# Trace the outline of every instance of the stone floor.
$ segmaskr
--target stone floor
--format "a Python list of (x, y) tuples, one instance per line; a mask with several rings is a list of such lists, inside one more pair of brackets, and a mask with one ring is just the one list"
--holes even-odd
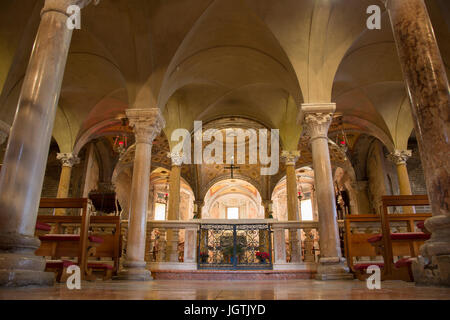
[(22, 288), (0, 288), (0, 299), (20, 300), (25, 299), (35, 300), (46, 299), (60, 299), (71, 300), (84, 299), (88, 300), (103, 299), (172, 300), (269, 300), (277, 299), (286, 300), (318, 299), (357, 300), (373, 300), (377, 299), (388, 300), (400, 299), (404, 300), (417, 299), (450, 300), (450, 288), (417, 287), (412, 283), (400, 281), (383, 281), (381, 290), (368, 290), (364, 282), (358, 280), (346, 281), (331, 281), (327, 282), (308, 280), (232, 281), (208, 281), (192, 280), (188, 281), (158, 280), (147, 282), (136, 282), (112, 281), (82, 282), (82, 290), (68, 290), (65, 284), (59, 284), (49, 288), (38, 288), (34, 287)]

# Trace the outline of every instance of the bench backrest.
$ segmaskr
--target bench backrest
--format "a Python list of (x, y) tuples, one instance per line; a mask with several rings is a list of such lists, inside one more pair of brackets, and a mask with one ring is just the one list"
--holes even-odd
[(78, 253), (78, 262), (82, 267), (87, 261), (87, 251), (89, 231), (89, 227), (91, 215), (91, 201), (86, 198), (41, 198), (39, 208), (67, 209), (71, 208), (82, 209), (80, 216), (61, 216), (39, 215), (38, 214), (37, 221), (44, 223), (55, 224), (59, 231), (61, 224), (80, 224), (80, 239)]
[[(382, 234), (386, 234), (388, 226), (390, 235), (390, 222), (400, 222), (407, 223), (407, 232), (415, 232), (417, 222), (423, 221), (431, 216), (431, 214), (425, 213), (410, 213), (388, 214), (387, 207), (394, 206), (428, 205), (428, 201), (427, 196), (418, 195), (420, 196), (387, 196), (383, 197), (384, 201), (382, 206), (385, 219), (382, 220), (382, 216), (374, 214), (354, 215), (346, 215), (344, 220), (345, 232), (345, 254), (350, 268), (353, 268), (353, 258), (363, 256), (374, 257), (378, 256), (375, 247), (370, 244), (367, 240), (377, 234), (369, 233), (353, 233), (350, 225), (360, 223), (362, 227), (366, 223), (375, 223), (379, 225)], [(392, 243), (389, 236), (388, 239), (391, 256), (404, 256), (409, 255), (410, 251), (409, 245), (405, 243)]]
[(102, 226), (106, 225), (109, 226), (113, 225), (115, 230), (114, 233), (108, 234), (97, 234), (93, 233), (93, 235), (97, 235), (101, 237), (105, 241), (97, 247), (95, 257), (109, 257), (113, 258), (114, 262), (115, 270), (117, 272), (119, 268), (119, 259), (121, 255), (121, 243), (122, 239), (121, 234), (121, 221), (120, 216), (92, 216), (90, 220), (91, 226)]
[(399, 219), (404, 218), (408, 219), (408, 232), (414, 232), (416, 222), (423, 221), (431, 216), (431, 214), (424, 213), (420, 214), (388, 214), (388, 207), (395, 206), (424, 206), (429, 205), (428, 195), (399, 195), (397, 196), (382, 196), (381, 229), (382, 227), (382, 238), (385, 256), (384, 255), (385, 272), (390, 273), (393, 263), (394, 252), (392, 242), (390, 235), (391, 233), (390, 222)]

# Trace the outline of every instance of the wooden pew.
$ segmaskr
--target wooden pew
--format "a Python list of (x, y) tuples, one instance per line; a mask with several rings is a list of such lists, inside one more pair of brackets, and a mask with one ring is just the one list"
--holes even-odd
[[(40, 236), (41, 245), (37, 250), (35, 254), (39, 256), (49, 256), (53, 259), (60, 259), (63, 257), (76, 257), (81, 270), (82, 279), (89, 280), (94, 280), (87, 265), (88, 261), (88, 256), (95, 254), (95, 249), (99, 244), (103, 242), (103, 239), (89, 235), (89, 227), (91, 212), (91, 204), (89, 200), (84, 198), (74, 199), (68, 199), (64, 198), (54, 199), (43, 198), (40, 202), (40, 208), (61, 208), (66, 209), (73, 208), (82, 209), (81, 216), (59, 216), (39, 215), (36, 222), (41, 223), (54, 224), (56, 232), (60, 232), (63, 224), (72, 224), (79, 225), (80, 234), (48, 234)], [(62, 269), (64, 269), (65, 264), (61, 262), (52, 262), (52, 266), (55, 267), (60, 263)]]
[[(106, 280), (111, 278), (113, 274), (117, 274), (119, 267), (119, 261), (121, 253), (121, 226), (120, 217), (116, 216), (91, 216), (90, 201), (87, 199), (41, 199), (41, 203), (40, 208), (81, 208), (82, 212), (81, 216), (60, 216), (38, 215), (38, 223), (43, 223), (52, 224), (60, 234), (52, 234), (42, 238), (42, 244), (36, 254), (44, 256), (52, 256), (52, 258), (71, 257), (77, 257), (77, 262), (83, 270), (83, 279), (90, 280), (95, 280), (94, 270), (103, 272), (103, 279)], [(66, 268), (74, 263), (70, 261), (63, 261), (60, 260), (48, 262), (48, 268), (57, 272), (57, 280), (63, 281), (65, 273)], [(80, 235), (61, 234), (65, 226), (75, 227), (80, 229)], [(88, 231), (92, 228), (106, 228), (114, 230), (109, 233), (102, 232), (98, 233)], [(105, 261), (89, 261), (89, 258), (104, 258), (106, 257), (111, 258), (113, 265)]]
[[(355, 274), (358, 279), (363, 280), (367, 278), (366, 270), (369, 265), (378, 265), (385, 273), (384, 266), (386, 261), (384, 254), (382, 239), (383, 229), (381, 216), (373, 214), (368, 215), (347, 215), (344, 220), (345, 232), (345, 253), (349, 267)], [(388, 214), (387, 219), (391, 222), (401, 222), (407, 224), (407, 235), (401, 234), (394, 234), (390, 238), (392, 257), (389, 263), (393, 262), (393, 256), (417, 256), (419, 247), (427, 237), (420, 234), (414, 233), (415, 229), (421, 225), (419, 224), (432, 215), (430, 214), (416, 214)], [(351, 224), (358, 224), (362, 226), (369, 223), (378, 224), (382, 233), (354, 233), (351, 228)], [(364, 256), (370, 257), (371, 261), (374, 261), (376, 257), (382, 256), (384, 261), (354, 263), (353, 258)], [(410, 279), (409, 273), (402, 268), (401, 275), (383, 277), (387, 279), (397, 277), (405, 280)], [(412, 196), (417, 198), (410, 205), (426, 205), (427, 203), (423, 200), (423, 196)], [(397, 262), (397, 267), (408, 262), (402, 259)], [(402, 205), (405, 200), (412, 200), (410, 199), (402, 199), (402, 201), (391, 205)], [(398, 196), (394, 196), (397, 202)], [(389, 271), (393, 270), (388, 268)]]
[(380, 216), (373, 214), (368, 214), (362, 215), (346, 215), (344, 218), (344, 228), (345, 232), (344, 235), (345, 255), (350, 269), (358, 279), (363, 280), (367, 278), (366, 270), (369, 265), (377, 265), (382, 268), (383, 263), (368, 262), (360, 263), (355, 263), (353, 258), (362, 257), (362, 256), (369, 257), (373, 261), (376, 259), (377, 255), (375, 248), (368, 242), (368, 239), (374, 236), (374, 233), (354, 233), (351, 227), (351, 224), (367, 225), (369, 223), (376, 223), (380, 224)]
[[(419, 248), (424, 242), (430, 238), (431, 234), (422, 232), (415, 232), (415, 223), (431, 217), (431, 214), (388, 214), (388, 207), (395, 206), (420, 206), (429, 205), (429, 201), (427, 195), (413, 195), (409, 196), (382, 196), (382, 213), (381, 217), (382, 231), (382, 237), (371, 243), (383, 254), (384, 262), (384, 266), (382, 276), (382, 280), (397, 280), (414, 281), (411, 269), (411, 261), (408, 259), (402, 259), (394, 263), (394, 252), (393, 248), (399, 246), (403, 246), (404, 250), (409, 250), (409, 257), (417, 257), (419, 253)], [(399, 216), (408, 216), (409, 220), (408, 229), (408, 233), (396, 234), (391, 233), (390, 222), (395, 220)]]
[(117, 274), (119, 270), (119, 262), (121, 255), (122, 240), (121, 231), (121, 223), (120, 216), (91, 216), (90, 223), (91, 228), (98, 228), (105, 227), (114, 229), (113, 233), (104, 234), (106, 233), (97, 233), (93, 232), (92, 235), (100, 237), (104, 240), (96, 249), (96, 253), (92, 257), (99, 258), (111, 258), (113, 262), (113, 266), (111, 268), (109, 264), (102, 262), (88, 262), (88, 269), (99, 270), (104, 270), (104, 280), (110, 279), (113, 274)]

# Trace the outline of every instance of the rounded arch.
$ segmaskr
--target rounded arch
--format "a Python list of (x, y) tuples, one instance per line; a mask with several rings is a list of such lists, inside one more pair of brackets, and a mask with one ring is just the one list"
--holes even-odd
[[(224, 174), (217, 177), (212, 180), (201, 189), (200, 196), (201, 199), (204, 199), (208, 191), (216, 184), (224, 180), (227, 180), (231, 178), (228, 174)], [(259, 182), (255, 180), (250, 177), (236, 173), (234, 175), (234, 179), (237, 180), (242, 180), (249, 183), (250, 184), (254, 187), (255, 187), (261, 196), (262, 193), (263, 195), (261, 186)]]
[(250, 183), (241, 179), (234, 178), (232, 179), (224, 179), (213, 184), (206, 194), (204, 200), (204, 204), (202, 218), (206, 219), (210, 218), (227, 219), (227, 207), (238, 207), (239, 217), (248, 219), (255, 218), (264, 218), (264, 210), (262, 203), (261, 193)]

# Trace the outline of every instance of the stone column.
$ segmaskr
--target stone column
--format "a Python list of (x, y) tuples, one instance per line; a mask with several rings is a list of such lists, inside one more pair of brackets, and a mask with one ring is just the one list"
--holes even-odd
[[(411, 150), (394, 150), (388, 157), (389, 160), (395, 163), (397, 171), (397, 175), (399, 186), (400, 195), (410, 195), (412, 194), (406, 163), (407, 159), (411, 156)], [(414, 213), (415, 211), (412, 206), (406, 206), (402, 208), (404, 213)]]
[(151, 155), (152, 142), (166, 124), (159, 108), (150, 108), (148, 109), (130, 109), (126, 110), (126, 114), (129, 120), (130, 124), (134, 128), (136, 139), (136, 145), (131, 192), (127, 246), (126, 259), (123, 265), (125, 269), (121, 271), (117, 278), (121, 280), (151, 280), (150, 271), (146, 270), (145, 253), (146, 236), (148, 201), (150, 181)]
[(72, 30), (67, 28), (66, 23), (69, 16), (66, 12), (69, 5), (76, 4), (83, 7), (91, 1), (85, 0), (46, 0), (41, 13), (41, 19), (27, 69), (24, 77), (15, 118), (13, 123), (0, 177), (0, 245), (0, 285), (14, 286), (33, 285), (51, 285), (54, 280), (54, 274), (43, 272), (46, 263), (43, 258), (34, 256), (34, 251), (39, 247), (40, 243), (38, 239), (34, 238), (34, 232), (41, 192), (58, 100), (72, 34)]
[[(67, 198), (69, 193), (72, 167), (76, 164), (79, 164), (80, 160), (77, 156), (72, 153), (57, 153), (57, 159), (61, 161), (62, 165), (61, 173), (60, 175), (60, 179), (57, 192), (57, 198)], [(66, 211), (65, 209), (55, 209), (55, 215), (64, 215)]]
[[(169, 182), (168, 214), (168, 220), (179, 220), (180, 218), (179, 210), (180, 206), (180, 181), (181, 167), (183, 160), (183, 154), (173, 152), (168, 155), (172, 159), (172, 164)], [(166, 251), (167, 249), (166, 258), (171, 262), (178, 262), (178, 250), (179, 234), (179, 230), (172, 229), (168, 229), (167, 234), (167, 244)]]
[[(299, 221), (298, 203), (297, 192), (297, 182), (295, 170), (295, 164), (297, 160), (300, 155), (300, 151), (296, 150), (294, 151), (282, 151), (281, 157), (285, 159), (286, 167), (286, 179), (287, 197), (287, 201), (288, 221)], [(301, 262), (301, 257), (300, 230), (296, 229), (289, 229), (289, 237), (291, 256), (291, 262), (297, 263)]]
[(386, 5), (390, 19), (401, 65), (410, 100), (417, 138), (429, 197), (432, 208), (433, 217), (425, 222), (426, 228), (432, 233), (432, 237), (421, 248), (421, 252), (425, 259), (419, 259), (418, 264), (413, 264), (414, 276), (416, 283), (450, 285), (450, 199), (449, 195), (450, 181), (450, 145), (449, 138), (450, 134), (449, 115), (450, 103), (449, 84), (444, 63), (441, 57), (432, 26), (425, 4), (423, 0), (387, 0)]
[(311, 138), (310, 140), (312, 151), (315, 185), (318, 209), (319, 221), (320, 258), (316, 276), (316, 280), (350, 279), (353, 278), (348, 269), (345, 258), (342, 257), (336, 214), (336, 209), (335, 196), (329, 151), (328, 146), (328, 138), (327, 134), (336, 107), (334, 103), (327, 104), (302, 104), (302, 110), (307, 131)]

